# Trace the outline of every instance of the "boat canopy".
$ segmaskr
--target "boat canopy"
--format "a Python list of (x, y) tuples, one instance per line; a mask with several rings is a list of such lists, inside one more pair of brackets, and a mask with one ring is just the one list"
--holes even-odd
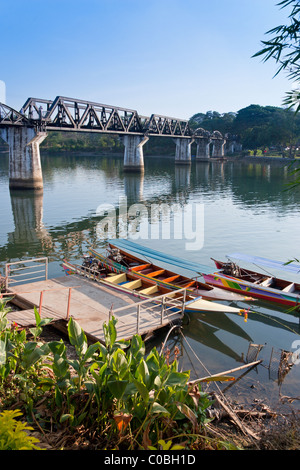
[(196, 272), (200, 274), (211, 274), (217, 270), (213, 267), (206, 266), (198, 263), (176, 257), (169, 254), (166, 254), (138, 244), (126, 239), (115, 239), (113, 240), (109, 240), (109, 243), (121, 249), (128, 250), (132, 251), (141, 255), (147, 257), (158, 260), (164, 263), (175, 265), (183, 269), (184, 269)]
[(249, 262), (258, 266), (261, 265), (269, 267), (276, 269), (281, 269), (298, 274), (300, 271), (300, 265), (298, 264), (287, 262), (283, 262), (269, 259), (257, 256), (252, 256), (244, 254), (238, 253), (231, 253), (233, 254), (226, 255), (229, 259), (234, 258), (242, 261)]

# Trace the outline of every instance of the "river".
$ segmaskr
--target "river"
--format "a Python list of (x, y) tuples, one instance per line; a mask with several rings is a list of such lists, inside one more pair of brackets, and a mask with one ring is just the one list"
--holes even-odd
[[(25, 191), (8, 191), (8, 155), (0, 153), (0, 195), (1, 199), (0, 268), (3, 273), (5, 262), (42, 256), (49, 258), (49, 278), (64, 275), (61, 263), (64, 258), (80, 263), (89, 245), (99, 248), (103, 247), (106, 237), (127, 237), (154, 249), (214, 268), (212, 257), (223, 260), (232, 252), (240, 252), (285, 261), (300, 256), (299, 238), (300, 228), (300, 192), (286, 189), (291, 177), (288, 164), (245, 161), (209, 162), (193, 162), (190, 167), (176, 166), (172, 157), (145, 157), (145, 171), (143, 175), (123, 173), (123, 157), (113, 156), (94, 156), (70, 154), (41, 154), (45, 190), (41, 194)], [(282, 350), (297, 353), (300, 343), (299, 318), (294, 314), (257, 301), (251, 304), (256, 313), (250, 313), (246, 322), (244, 316), (230, 314), (196, 314), (183, 326), (182, 335), (172, 336), (167, 343), (172, 355), (176, 345), (179, 349), (180, 368), (191, 370), (191, 378), (201, 377), (239, 367), (248, 353), (250, 343), (263, 346), (257, 358), (263, 359), (262, 364), (248, 373), (228, 391), (236, 401), (251, 402), (257, 399), (273, 405), (278, 403), (281, 396), (298, 397), (300, 369), (296, 355), (289, 371), (282, 380), (278, 380), (279, 359)], [(111, 221), (108, 232), (103, 232), (104, 220)], [(239, 302), (235, 305), (248, 308), (250, 304)], [(120, 211), (124, 215), (125, 207), (125, 218), (119, 220)], [(281, 277), (290, 278), (286, 273), (280, 273)], [(158, 347), (164, 338), (157, 339)], [(183, 274), (196, 275), (182, 270)]]

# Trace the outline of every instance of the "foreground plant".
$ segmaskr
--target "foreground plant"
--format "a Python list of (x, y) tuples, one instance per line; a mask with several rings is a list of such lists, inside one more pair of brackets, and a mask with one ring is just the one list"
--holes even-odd
[[(35, 395), (37, 391), (36, 386), (43, 374), (43, 361), (50, 351), (47, 344), (41, 344), (37, 340), (28, 342), (25, 329), (20, 328), (14, 323), (10, 328), (7, 318), (7, 314), (10, 310), (7, 306), (7, 302), (2, 299), (0, 303), (1, 304), (0, 311), (0, 392), (4, 396), (3, 400), (14, 400), (18, 397), (25, 403), (30, 414), (34, 401), (39, 397)], [(42, 331), (42, 321), (34, 332), (34, 338), (36, 339)], [(40, 318), (36, 316), (37, 321)]]
[(141, 337), (137, 335), (132, 338), (131, 342), (117, 341), (116, 322), (114, 318), (104, 327), (105, 346), (99, 342), (89, 346), (85, 334), (78, 324), (71, 318), (68, 326), (69, 338), (77, 353), (77, 359), (67, 359), (65, 345), (61, 342), (53, 342), (48, 345), (53, 354), (53, 378), (44, 379), (39, 383), (45, 390), (53, 389), (57, 419), (62, 423), (67, 423), (75, 427), (83, 423), (97, 429), (98, 433), (103, 433), (108, 440), (112, 439), (120, 444), (126, 440), (130, 448), (145, 447), (160, 440), (162, 435), (186, 432), (190, 429), (198, 432), (205, 420), (205, 410), (210, 403), (206, 395), (201, 392), (196, 393), (188, 387), (189, 372), (178, 372), (177, 360), (169, 365), (155, 347), (145, 359), (145, 347)]
[[(211, 404), (207, 396), (197, 386), (189, 387), (189, 372), (179, 372), (177, 359), (170, 363), (154, 348), (146, 357), (144, 343), (139, 335), (134, 336), (131, 341), (117, 341), (116, 318), (103, 326), (105, 344), (98, 342), (89, 346), (85, 333), (77, 322), (71, 318), (68, 324), (69, 341), (75, 347), (76, 357), (71, 359), (67, 355), (66, 346), (62, 340), (43, 344), (38, 341), (42, 320), (36, 314), (37, 326), (32, 332), (36, 341), (27, 341), (25, 330), (7, 327), (4, 316), (0, 320), (1, 324), (0, 339), (0, 405), (15, 404), (17, 396), (28, 416), (39, 422), (38, 427), (46, 431), (55, 428), (72, 436), (81, 433), (97, 441), (98, 445), (105, 449), (198, 448), (200, 440), (205, 441), (206, 408)], [(43, 414), (40, 406), (42, 401)]]

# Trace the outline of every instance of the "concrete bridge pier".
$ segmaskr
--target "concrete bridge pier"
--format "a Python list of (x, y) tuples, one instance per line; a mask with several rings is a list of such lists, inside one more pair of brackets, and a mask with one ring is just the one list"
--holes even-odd
[(213, 146), (212, 153), (212, 157), (224, 157), (224, 148), (226, 141), (227, 140), (219, 140), (219, 139), (214, 141)]
[(145, 143), (150, 139), (146, 136), (134, 135), (124, 135), (123, 138), (123, 143), (125, 148), (124, 153), (124, 171), (140, 172), (144, 172), (144, 164), (143, 147)]
[(191, 164), (191, 146), (194, 141), (194, 139), (184, 138), (177, 138), (173, 139), (176, 145), (175, 162), (175, 164), (183, 164), (187, 165)]
[(23, 127), (9, 127), (0, 129), (0, 135), (4, 141), (9, 145), (9, 185), (10, 189), (43, 189), (43, 181), (40, 157), (39, 145), (47, 136), (47, 132), (36, 132), (35, 128), (21, 126)]
[(197, 160), (200, 161), (207, 160), (210, 158), (210, 154), (209, 149), (211, 141), (210, 139), (206, 139), (202, 138), (200, 139), (195, 139), (196, 143), (196, 162)]

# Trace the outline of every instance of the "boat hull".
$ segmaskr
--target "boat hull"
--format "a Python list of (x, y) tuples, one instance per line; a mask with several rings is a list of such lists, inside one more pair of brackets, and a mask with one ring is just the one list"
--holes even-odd
[(264, 287), (239, 279), (238, 278), (220, 273), (215, 273), (211, 274), (203, 274), (204, 280), (210, 285), (243, 295), (247, 295), (264, 301), (271, 302), (290, 307), (300, 307), (300, 296), (287, 293), (281, 291), (270, 287)]

